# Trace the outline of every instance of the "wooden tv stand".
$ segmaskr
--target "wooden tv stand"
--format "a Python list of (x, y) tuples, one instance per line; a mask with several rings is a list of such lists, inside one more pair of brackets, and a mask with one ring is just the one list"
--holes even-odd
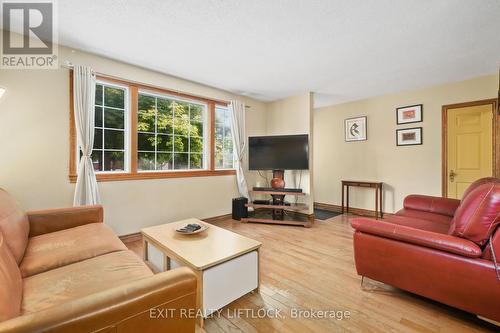
[(271, 195), (272, 199), (272, 204), (259, 204), (249, 203), (245, 205), (248, 207), (252, 207), (255, 209), (272, 209), (272, 218), (260, 218), (254, 217), (242, 218), (241, 222), (263, 223), (270, 224), (295, 225), (307, 227), (311, 227), (313, 219), (308, 217), (307, 221), (293, 220), (285, 220), (285, 211), (299, 212), (309, 209), (307, 204), (300, 203), (287, 205), (284, 200), (285, 196), (304, 196), (306, 193), (300, 192), (285, 191), (278, 189), (272, 189), (259, 190), (255, 189), (250, 191), (252, 193)]

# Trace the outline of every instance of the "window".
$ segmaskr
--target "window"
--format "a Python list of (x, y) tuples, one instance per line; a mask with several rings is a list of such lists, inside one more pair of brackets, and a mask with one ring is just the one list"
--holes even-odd
[(228, 108), (217, 105), (215, 109), (215, 169), (234, 169), (234, 164), (233, 141), (231, 132), (232, 126), (232, 115)]
[(138, 137), (138, 171), (162, 170), (180, 170), (205, 169), (205, 144), (206, 105), (179, 100), (169, 97), (140, 92), (138, 99), (138, 119), (137, 123)]
[(126, 156), (127, 150), (127, 134), (128, 126), (127, 121), (128, 117), (127, 106), (127, 89), (122, 87), (107, 84), (98, 82), (96, 86), (95, 103), (95, 128), (94, 143), (92, 157), (95, 172), (123, 171), (127, 170), (127, 160)]
[[(235, 175), (231, 131), (231, 116), (224, 102), (185, 94), (138, 83), (108, 77), (98, 76), (95, 101), (95, 132), (92, 159), (97, 180), (105, 181), (185, 177), (199, 177), (229, 175)], [(70, 181), (76, 182), (79, 154), (72, 105), (70, 111)], [(70, 96), (73, 95), (72, 72), (70, 72)]]

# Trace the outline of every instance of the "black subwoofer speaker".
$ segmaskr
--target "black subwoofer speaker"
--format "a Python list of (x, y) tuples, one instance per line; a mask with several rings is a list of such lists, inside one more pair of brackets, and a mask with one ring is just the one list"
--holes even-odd
[(232, 219), (237, 220), (241, 220), (241, 218), (247, 218), (248, 216), (248, 208), (244, 205), (248, 203), (248, 199), (244, 197), (240, 197), (238, 198), (234, 198), (232, 201)]

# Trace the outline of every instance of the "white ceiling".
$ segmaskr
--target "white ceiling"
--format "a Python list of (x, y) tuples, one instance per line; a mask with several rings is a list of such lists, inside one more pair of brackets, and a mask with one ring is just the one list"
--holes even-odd
[(315, 91), (316, 107), (464, 79), (497, 72), (500, 61), (500, 0), (376, 0), (183, 0), (64, 0), (59, 2), (59, 37), (61, 44), (95, 53), (266, 101), (274, 100), (307, 91)]

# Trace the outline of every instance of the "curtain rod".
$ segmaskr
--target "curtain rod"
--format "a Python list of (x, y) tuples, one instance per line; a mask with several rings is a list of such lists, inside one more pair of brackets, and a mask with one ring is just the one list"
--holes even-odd
[[(96, 75), (107, 78), (121, 81), (125, 81), (137, 84), (144, 85), (146, 85), (142, 83), (137, 81), (122, 78), (98, 72), (95, 72)], [(197, 97), (205, 99), (212, 99), (204, 96), (193, 95), (189, 93), (185, 93), (177, 90), (169, 89), (170, 90), (176, 93), (181, 94), (188, 95), (192, 95), (193, 97)], [(67, 61), (65, 61), (63, 65), (60, 66), (67, 69), (73, 70), (74, 66), (71, 62)], [(219, 100), (217, 99), (213, 101), (221, 102), (225, 103), (229, 105), (231, 101)], [(147, 85), (145, 86), (149, 86), (152, 88), (164, 89), (164, 88), (157, 86), (151, 85)], [(245, 108), (251, 108), (250, 106), (246, 105), (245, 104)]]

